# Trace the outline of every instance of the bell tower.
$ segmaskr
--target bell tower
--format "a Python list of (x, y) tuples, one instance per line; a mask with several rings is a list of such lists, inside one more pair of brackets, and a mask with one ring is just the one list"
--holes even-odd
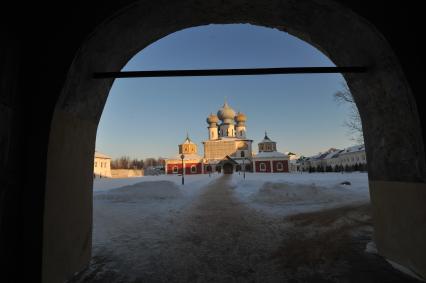
[(235, 124), (236, 137), (239, 138), (245, 139), (246, 137), (246, 127), (245, 123), (247, 119), (245, 114), (238, 112), (238, 113), (235, 117), (236, 126)]
[(209, 140), (215, 140), (219, 138), (218, 131), (218, 124), (219, 120), (217, 116), (213, 114), (210, 114), (207, 119), (209, 133)]
[(185, 140), (182, 144), (179, 144), (179, 154), (196, 154), (197, 152), (197, 145), (191, 141), (187, 133), (187, 136)]
[(230, 107), (226, 101), (225, 102), (222, 108), (221, 107), (217, 113), (218, 118), (222, 121), (219, 128), (219, 133), (220, 137), (236, 137), (234, 121), (235, 115), (235, 111)]

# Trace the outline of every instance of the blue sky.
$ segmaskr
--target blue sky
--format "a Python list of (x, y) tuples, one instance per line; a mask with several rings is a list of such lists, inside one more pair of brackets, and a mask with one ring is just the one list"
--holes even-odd
[[(177, 154), (177, 144), (183, 141), (187, 131), (192, 139), (199, 144), (199, 154), (203, 155), (201, 142), (208, 137), (206, 118), (211, 112), (216, 113), (223, 103), (226, 96), (229, 104), (237, 111), (244, 112), (247, 116), (247, 136), (255, 141), (254, 148), (257, 153), (257, 144), (263, 137), (266, 129), (270, 138), (276, 141), (279, 152), (291, 151), (307, 156), (314, 154), (332, 147), (343, 148), (353, 144), (343, 125), (348, 116), (348, 107), (336, 104), (332, 95), (343, 87), (344, 79), (340, 74), (238, 76), (118, 79), (114, 82), (101, 118), (97, 134), (96, 149), (115, 158), (124, 155), (136, 158), (159, 157), (169, 157)], [(312, 46), (286, 33), (274, 29), (243, 24), (236, 25), (210, 25), (186, 29), (169, 35), (143, 49), (130, 60), (123, 70), (141, 70), (273, 67), (335, 66), (328, 58)]]

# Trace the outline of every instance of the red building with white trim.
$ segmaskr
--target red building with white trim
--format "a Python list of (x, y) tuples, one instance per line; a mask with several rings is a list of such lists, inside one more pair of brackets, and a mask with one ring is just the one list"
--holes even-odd
[(259, 152), (258, 154), (254, 156), (253, 160), (254, 166), (254, 172), (263, 173), (288, 173), (289, 171), (288, 156), (285, 154), (277, 151), (276, 142), (270, 140), (266, 133), (264, 139), (258, 144)]
[[(197, 145), (191, 141), (188, 135), (184, 142), (178, 146), (179, 148), (179, 155), (173, 158), (167, 159), (165, 161), (165, 174), (182, 174), (182, 168), (184, 168), (184, 175), (199, 174), (203, 174), (202, 157), (197, 154)], [(183, 155), (183, 160), (181, 159)]]

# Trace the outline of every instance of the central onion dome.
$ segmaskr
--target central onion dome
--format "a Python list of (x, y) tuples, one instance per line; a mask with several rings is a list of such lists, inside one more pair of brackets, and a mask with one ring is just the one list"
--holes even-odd
[(247, 118), (245, 114), (240, 112), (238, 112), (238, 113), (235, 117), (235, 121), (238, 123), (242, 123), (246, 122)]
[(218, 116), (215, 115), (211, 113), (207, 118), (206, 120), (208, 124), (217, 124), (219, 121)]
[(235, 111), (225, 102), (222, 108), (221, 107), (217, 113), (218, 118), (224, 122), (225, 123), (231, 123), (235, 116)]

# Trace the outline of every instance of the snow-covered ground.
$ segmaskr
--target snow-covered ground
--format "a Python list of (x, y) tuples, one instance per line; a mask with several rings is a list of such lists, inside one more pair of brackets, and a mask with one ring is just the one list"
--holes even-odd
[[(181, 184), (182, 177), (178, 175), (157, 175), (153, 176), (148, 176), (128, 178), (100, 178), (94, 179), (93, 189), (95, 193), (125, 186), (130, 186), (139, 183), (146, 182), (168, 181), (180, 186)], [(191, 192), (206, 185), (211, 181), (220, 176), (221, 175), (216, 174), (212, 174), (210, 178), (209, 175), (190, 175), (184, 176), (185, 180), (185, 185), (180, 188), (184, 191)]]
[[(160, 235), (166, 230), (171, 228), (170, 222), (201, 193), (208, 184), (221, 176), (213, 173), (211, 177), (204, 175), (185, 176), (185, 186), (181, 185), (181, 176), (173, 175), (164, 175), (139, 177), (119, 179), (103, 178), (94, 180), (93, 192), (94, 196), (93, 243), (94, 255), (109, 245), (116, 248), (115, 253), (121, 253), (121, 249), (116, 245), (124, 235), (130, 239), (142, 242), (146, 244), (161, 241)], [(128, 253), (124, 249), (123, 254)], [(125, 255), (131, 260), (131, 256)]]
[[(306, 212), (310, 212), (354, 204), (369, 203), (368, 174), (364, 173), (292, 173), (286, 174), (278, 173), (274, 174), (246, 173), (245, 180), (242, 173), (233, 174), (231, 178), (231, 184), (234, 188), (234, 196), (240, 201), (254, 209), (273, 215), (282, 216)], [(217, 173), (210, 175), (185, 175), (185, 185), (181, 186), (181, 176), (175, 175), (167, 175), (149, 176), (120, 179), (94, 179), (94, 192), (95, 206), (107, 205), (106, 201), (113, 202), (115, 210), (119, 204), (143, 203), (143, 207), (139, 204), (138, 209), (147, 208), (149, 214), (157, 213), (163, 213), (168, 210), (181, 208), (196, 198), (208, 184), (223, 175)], [(341, 183), (349, 181), (350, 185)]]
[[(217, 282), (222, 279), (216, 276), (241, 276), (249, 281), (259, 275), (258, 282), (267, 282), (275, 276), (286, 276), (281, 267), (267, 260), (281, 246), (283, 239), (291, 240), (295, 231), (291, 220), (285, 220), (288, 216), (304, 212), (320, 211), (340, 206), (369, 204), (368, 177), (366, 173), (259, 174), (247, 172), (245, 180), (242, 173), (222, 178), (221, 174), (185, 176), (185, 185), (181, 186), (181, 176), (173, 175), (148, 176), (122, 179), (95, 179), (93, 191), (94, 197), (94, 209), (93, 258), (89, 269), (75, 278), (74, 282), (131, 282), (139, 280), (145, 281), (166, 282), (172, 281), (183, 282), (197, 278), (201, 281)], [(315, 227), (296, 232), (306, 236), (306, 231), (319, 230)], [(256, 272), (252, 273), (243, 273), (251, 265)], [(243, 274), (235, 275), (233, 266)], [(347, 180), (351, 185), (340, 185)], [(328, 225), (329, 229), (334, 229), (332, 225)]]
[[(279, 216), (309, 212), (353, 204), (360, 204), (370, 202), (368, 183), (368, 177), (367, 173), (353, 172), (355, 173), (300, 173), (284, 174), (280, 173), (272, 174), (257, 173), (247, 174), (244, 180), (242, 174), (234, 174), (232, 182), (235, 187), (235, 194), (239, 200), (256, 209)], [(341, 184), (348, 181), (350, 185)]]

